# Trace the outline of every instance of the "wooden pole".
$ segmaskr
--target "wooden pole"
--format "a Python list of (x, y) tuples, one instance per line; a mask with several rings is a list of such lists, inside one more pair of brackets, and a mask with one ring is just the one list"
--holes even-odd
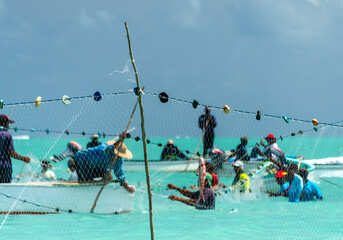
[(138, 72), (135, 63), (132, 52), (131, 44), (128, 26), (126, 22), (125, 21), (125, 26), (127, 34), (128, 44), (129, 48), (129, 52), (132, 64), (135, 74), (136, 81), (138, 92), (138, 98), (140, 108), (141, 118), (141, 127), (143, 146), (144, 151), (145, 169), (147, 185), (148, 194), (149, 202), (149, 209), (150, 225), (151, 239), (153, 240), (155, 239), (154, 234), (153, 212), (153, 205), (151, 188), (148, 161), (147, 147), (146, 140), (145, 128), (144, 113), (142, 99), (142, 92), (140, 88), (140, 84), (138, 76)]
[[(105, 180), (104, 183), (101, 188), (96, 197), (92, 207), (90, 211), (90, 213), (94, 213), (93, 212), (97, 204), (97, 202), (102, 192), (105, 187), (110, 181), (111, 180)], [(138, 102), (138, 98), (136, 102), (136, 103), (132, 112), (128, 123), (124, 132), (126, 133), (132, 121)], [(120, 156), (116, 155), (110, 166), (108, 173), (108, 176), (112, 170), (113, 167), (116, 161), (117, 161), (119, 157)], [(120, 137), (117, 146), (114, 148), (117, 148), (118, 152), (122, 147), (122, 146), (124, 139)]]

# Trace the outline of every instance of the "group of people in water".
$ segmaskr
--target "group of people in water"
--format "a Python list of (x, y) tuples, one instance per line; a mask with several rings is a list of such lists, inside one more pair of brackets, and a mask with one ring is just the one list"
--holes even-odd
[[(210, 108), (206, 108), (205, 113), (199, 117), (198, 125), (202, 132), (203, 146), (204, 144), (203, 156), (211, 159), (205, 162), (206, 175), (201, 186), (192, 186), (193, 189), (202, 188), (194, 192), (190, 190), (179, 188), (172, 184), (168, 184), (168, 188), (176, 190), (187, 198), (183, 198), (172, 195), (168, 198), (172, 200), (182, 202), (188, 205), (194, 206), (198, 209), (215, 209), (215, 192), (220, 186), (230, 191), (237, 191), (241, 193), (250, 193), (250, 180), (248, 174), (244, 172), (244, 165), (243, 161), (247, 161), (255, 159), (260, 156), (274, 163), (277, 170), (275, 177), (277, 182), (280, 186), (279, 192), (266, 192), (270, 196), (281, 196), (288, 197), (291, 202), (305, 201), (323, 198), (317, 185), (308, 179), (308, 171), (305, 169), (298, 169), (297, 164), (293, 163), (287, 164), (285, 154), (281, 151), (276, 142), (276, 138), (271, 133), (265, 138), (266, 144), (262, 141), (254, 147), (249, 155), (247, 149), (248, 137), (241, 137), (240, 143), (234, 151), (226, 152), (213, 146), (214, 136), (214, 129), (217, 125), (215, 117), (210, 114)], [(136, 192), (134, 188), (128, 185), (123, 169), (123, 159), (132, 159), (132, 154), (123, 143), (126, 137), (125, 131), (119, 137), (119, 141), (109, 141), (101, 144), (98, 140), (99, 136), (93, 135), (85, 150), (83, 150), (81, 145), (73, 141), (68, 143), (66, 151), (59, 155), (55, 155), (50, 159), (55, 163), (69, 157), (68, 166), (70, 174), (69, 181), (88, 182), (98, 178), (107, 181), (112, 180), (112, 169), (120, 184), (130, 193)], [(9, 124), (15, 122), (5, 115), (0, 115), (0, 183), (10, 183), (12, 178), (12, 169), (11, 158), (20, 160), (30, 164), (30, 158), (26, 156), (21, 156), (14, 150), (12, 137), (8, 130)], [(231, 160), (236, 175), (230, 187), (228, 187), (223, 184), (219, 184), (217, 172), (225, 161)], [(161, 160), (168, 160), (189, 159), (189, 157), (185, 154), (175, 145), (173, 140), (169, 140), (162, 151)], [(41, 177), (53, 180), (57, 179), (55, 175), (49, 168), (50, 162), (44, 159), (41, 163), (42, 168)], [(263, 150), (259, 149), (261, 145), (265, 148)]]

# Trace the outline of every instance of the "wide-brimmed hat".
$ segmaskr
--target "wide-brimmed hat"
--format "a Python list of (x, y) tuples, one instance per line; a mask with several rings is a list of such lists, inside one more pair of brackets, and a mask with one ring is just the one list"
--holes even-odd
[[(124, 158), (129, 160), (133, 158), (133, 154), (128, 149), (124, 143), (121, 143), (121, 146), (119, 150), (120, 143), (119, 142), (119, 146), (115, 147), (114, 150), (114, 154), (118, 155), (119, 157)], [(117, 142), (113, 140), (109, 140), (107, 143), (107, 145), (112, 145), (116, 143)]]

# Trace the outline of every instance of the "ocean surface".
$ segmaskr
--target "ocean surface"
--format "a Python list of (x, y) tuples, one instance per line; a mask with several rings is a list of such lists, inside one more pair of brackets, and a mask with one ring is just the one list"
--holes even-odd
[[(224, 194), (216, 197), (216, 209), (209, 211), (199, 211), (189, 206), (169, 200), (168, 196), (173, 194), (180, 196), (177, 192), (165, 189), (168, 183), (172, 183), (180, 187), (187, 187), (197, 182), (197, 177), (194, 173), (172, 172), (150, 172), (153, 196), (155, 239), (313, 239), (343, 239), (343, 172), (335, 171), (334, 177), (330, 177), (332, 170), (317, 170), (319, 174), (314, 180), (318, 185), (324, 197), (323, 201), (289, 203), (287, 197), (269, 198), (264, 193), (259, 193), (243, 196), (232, 194)], [(144, 172), (127, 172), (126, 176), (130, 184), (136, 187), (134, 212), (118, 215), (111, 215), (68, 213), (49, 215), (11, 215), (5, 219), (6, 215), (0, 215), (0, 221), (4, 224), (0, 230), (0, 239), (150, 239), (149, 213), (147, 189)], [(62, 152), (71, 139), (34, 139), (27, 140), (15, 140), (15, 148), (18, 153), (32, 157), (32, 164), (24, 165), (19, 161), (13, 160), (14, 176), (31, 171), (40, 171), (38, 162), (43, 159)], [(343, 143), (343, 138), (290, 138), (279, 142), (279, 147), (289, 156), (301, 155), (308, 159), (331, 157), (342, 155), (339, 151)], [(168, 139), (150, 139), (151, 143), (148, 146), (150, 160), (158, 160), (162, 149), (157, 143), (165, 144)], [(133, 153), (135, 159), (143, 159), (141, 141), (137, 142), (133, 139), (127, 139), (125, 143)], [(183, 150), (194, 151), (199, 139), (174, 139), (176, 144)], [(234, 149), (240, 140), (236, 139), (216, 139), (215, 145), (227, 150)], [(54, 171), (58, 177), (67, 179), (67, 159), (54, 165)], [(221, 177), (219, 181), (229, 185), (233, 180)], [(76, 140), (85, 146), (89, 139), (81, 138)], [(248, 146), (252, 146), (260, 139), (249, 139)]]

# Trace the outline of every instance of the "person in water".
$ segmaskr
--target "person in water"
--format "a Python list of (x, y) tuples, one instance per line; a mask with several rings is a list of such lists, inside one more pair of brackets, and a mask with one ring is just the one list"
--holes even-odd
[[(212, 191), (217, 191), (219, 186), (219, 181), (218, 177), (214, 172), (214, 167), (212, 163), (207, 161), (205, 162), (206, 172), (210, 174), (211, 174), (212, 179), (211, 184), (211, 188), (214, 190)], [(200, 189), (197, 186), (193, 185), (191, 185), (191, 188), (194, 189)]]
[(183, 159), (188, 160), (189, 158), (182, 152), (179, 149), (175, 144), (174, 146), (174, 141), (170, 139), (164, 147), (161, 154), (160, 160), (167, 160), (174, 161), (179, 159)]
[(246, 146), (248, 142), (248, 138), (244, 136), (240, 138), (241, 143), (237, 146), (235, 151), (231, 154), (230, 158), (236, 157), (235, 160), (236, 161), (240, 160), (243, 161), (249, 161), (250, 159), (250, 158), (247, 151)]
[(196, 209), (201, 210), (208, 210), (215, 209), (215, 195), (213, 190), (211, 187), (212, 178), (211, 174), (207, 173), (206, 176), (204, 186), (203, 195), (203, 199), (201, 199), (200, 189), (199, 191), (193, 192), (189, 190), (185, 189), (179, 188), (172, 184), (168, 184), (167, 186), (169, 189), (178, 191), (181, 194), (187, 198), (178, 197), (174, 195), (169, 196), (169, 198), (173, 201), (178, 201), (190, 206), (194, 206)]
[(288, 178), (291, 184), (291, 185), (288, 191), (289, 202), (299, 202), (300, 198), (303, 188), (303, 181), (302, 177), (297, 174), (298, 172), (298, 165), (294, 163), (290, 163), (288, 167), (286, 168), (289, 170), (287, 170), (289, 178)]
[(86, 147), (88, 148), (92, 148), (100, 145), (102, 143), (98, 141), (99, 137), (99, 135), (95, 134), (90, 137), (91, 141), (88, 143)]
[(303, 178), (303, 182), (304, 184), (302, 192), (300, 198), (301, 201), (312, 201), (318, 199), (318, 200), (322, 200), (323, 198), (323, 196), (317, 184), (316, 184), (308, 179), (308, 175), (309, 173), (307, 169), (303, 168), (301, 169), (299, 169), (299, 175)]
[(215, 138), (214, 129), (217, 125), (217, 124), (216, 120), (214, 116), (210, 114), (211, 109), (208, 107), (206, 107), (205, 110), (205, 114), (201, 115), (198, 120), (198, 126), (203, 132), (203, 154), (204, 158), (208, 153), (208, 149), (209, 150), (213, 148), (214, 138)]
[(12, 171), (13, 173), (11, 158), (17, 159), (22, 161), (26, 163), (30, 163), (30, 158), (26, 156), (22, 156), (17, 153), (14, 148), (12, 135), (8, 132), (9, 126), (10, 123), (14, 123), (14, 121), (12, 120), (7, 116), (1, 113), (0, 118), (0, 183), (11, 183), (12, 177)]
[(276, 192), (266, 191), (266, 193), (270, 196), (268, 197), (273, 197), (282, 196), (287, 197), (288, 195), (288, 191), (290, 187), (290, 184), (287, 177), (287, 172), (283, 171), (280, 170), (279, 172), (278, 170), (274, 177), (276, 178), (276, 181), (280, 187), (279, 191), (275, 193)]
[(276, 142), (277, 141), (273, 134), (269, 134), (265, 139), (267, 141), (267, 145), (263, 144), (262, 138), (260, 143), (264, 148), (263, 152), (260, 150), (258, 146), (255, 146), (252, 151), (251, 158), (255, 157), (256, 159), (257, 155), (264, 156), (270, 160), (277, 165), (277, 166), (280, 170), (287, 162), (286, 159), (285, 154), (281, 151)]
[(244, 171), (244, 165), (242, 161), (237, 161), (233, 163), (234, 171), (236, 174), (236, 175), (232, 183), (231, 190), (235, 190), (236, 189), (241, 193), (246, 193), (250, 192), (250, 181), (249, 177)]
[(123, 158), (128, 159), (132, 159), (133, 155), (127, 148), (123, 142), (126, 137), (126, 133), (125, 132), (120, 135), (120, 140), (117, 142), (113, 141), (109, 141), (98, 146), (93, 148), (89, 148), (86, 150), (81, 150), (75, 153), (74, 158), (79, 182), (88, 182), (100, 177), (107, 181), (112, 179), (112, 175), (110, 173), (110, 168), (113, 162), (115, 163), (112, 168), (115, 175), (122, 185), (127, 191), (131, 193), (135, 192), (134, 188), (129, 186), (126, 179), (123, 169)]
[(41, 169), (40, 177), (45, 180), (51, 181), (52, 180), (56, 180), (56, 178), (55, 174), (52, 170), (48, 169), (51, 168), (50, 162), (44, 159), (43, 161), (42, 159), (41, 165), (42, 171)]

